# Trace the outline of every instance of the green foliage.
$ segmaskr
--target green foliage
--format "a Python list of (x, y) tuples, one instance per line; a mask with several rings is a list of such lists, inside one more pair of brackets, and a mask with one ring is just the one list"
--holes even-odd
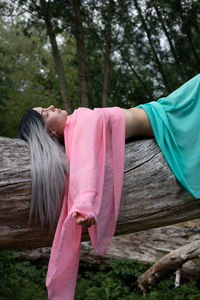
[(43, 44), (34, 32), (31, 39), (23, 34), (19, 24), (6, 23), (1, 19), (0, 40), (1, 45), (0, 50), (0, 63), (1, 67), (0, 72), (0, 124), (0, 135), (12, 137), (16, 137), (18, 123), (24, 111), (31, 107), (49, 103), (50, 104), (54, 98), (58, 103), (59, 95), (53, 88), (55, 80), (55, 73), (50, 73), (49, 67), (47, 65), (50, 55), (44, 48), (44, 42)]
[[(140, 1), (120, 0), (114, 2), (114, 8), (112, 12), (112, 27), (109, 84), (108, 91), (108, 106), (115, 106), (128, 107), (153, 100), (166, 95), (200, 71), (200, 56), (199, 24), (200, 8), (198, 0), (189, 1), (185, 0), (180, 1), (148, 0)], [(18, 0), (13, 2), (3, 1), (0, 5), (1, 15), (19, 14), (20, 17), (6, 18), (1, 17), (0, 24), (0, 135), (11, 137), (16, 137), (17, 127), (22, 114), (29, 108), (35, 106), (46, 106), (52, 103), (63, 108), (58, 85), (58, 77), (50, 45), (47, 36), (47, 29), (43, 19), (39, 0), (33, 1)], [(85, 41), (85, 59), (87, 63), (87, 72), (89, 91), (89, 107), (101, 107), (102, 89), (104, 73), (105, 35), (110, 18), (108, 12), (109, 0), (81, 0), (81, 10)], [(71, 2), (60, 0), (53, 0), (48, 3), (48, 9), (53, 25), (54, 32), (59, 43), (59, 49), (66, 75), (67, 89), (72, 108), (76, 108), (80, 105), (79, 100), (79, 83), (76, 45), (74, 39), (74, 22)], [(22, 11), (30, 11), (29, 15), (23, 16)]]
[(19, 259), (19, 253), (12, 251), (1, 251), (0, 254), (0, 300), (39, 300), (37, 299), (43, 300), (47, 300), (47, 295), (45, 287), (45, 278), (46, 274), (47, 266), (45, 266), (39, 269), (32, 264), (28, 261), (24, 261)]
[(88, 300), (92, 299), (101, 300), (103, 299), (108, 300), (158, 300), (180, 300), (184, 299), (189, 300), (196, 300), (200, 298), (200, 291), (197, 285), (197, 282), (193, 280), (188, 280), (182, 283), (180, 288), (174, 288), (174, 275), (170, 278), (162, 280), (156, 287), (150, 289), (148, 295), (144, 298), (137, 284), (137, 279), (150, 265), (145, 265), (136, 260), (120, 259), (115, 260), (109, 260), (106, 265), (103, 265), (96, 269), (92, 268), (88, 272), (88, 265), (86, 270), (79, 272), (75, 300), (81, 300), (83, 299)]
[[(106, 264), (98, 265), (88, 265), (80, 267), (77, 282), (75, 300), (89, 300), (93, 299), (100, 300), (167, 300), (196, 300), (200, 299), (200, 295), (199, 282), (191, 279), (189, 280), (182, 280), (180, 288), (174, 288), (174, 276), (165, 279), (159, 282), (156, 287), (149, 289), (148, 295), (144, 298), (137, 284), (137, 279), (150, 265), (145, 265), (136, 260), (129, 260), (125, 258), (123, 259), (108, 260)], [(45, 280), (47, 265), (45, 265), (38, 267), (28, 261), (21, 259), (19, 253), (14, 251), (0, 251), (0, 300), (47, 300), (47, 294), (45, 286)]]
[[(53, 58), (51, 53), (51, 49), (46, 40), (44, 33), (40, 32), (40, 37), (33, 28), (31, 38), (24, 34), (22, 25), (20, 20), (16, 20), (16, 24), (7, 22), (0, 18), (0, 107), (0, 136), (16, 137), (18, 124), (24, 112), (30, 108), (36, 106), (42, 106), (46, 107), (51, 104), (63, 108), (59, 91), (57, 77)], [(63, 46), (61, 51), (65, 67), (66, 73), (68, 72), (67, 81), (69, 86), (68, 91), (71, 98), (74, 108), (78, 106), (77, 99), (78, 94), (77, 89), (77, 70), (74, 64), (75, 54), (75, 47), (73, 39), (69, 39)]]
[(112, 299), (122, 299), (121, 296), (128, 296), (137, 286), (136, 278), (144, 272), (145, 268), (139, 261), (132, 261), (125, 258), (118, 260), (109, 260), (106, 265), (101, 265), (98, 270), (93, 270), (89, 272), (87, 271), (78, 275), (78, 281), (75, 300), (87, 299)]

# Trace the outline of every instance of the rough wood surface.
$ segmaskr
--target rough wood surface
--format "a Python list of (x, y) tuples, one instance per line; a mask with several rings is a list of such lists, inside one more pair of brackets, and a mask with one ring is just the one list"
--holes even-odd
[(171, 252), (160, 259), (150, 268), (143, 274), (138, 278), (139, 287), (140, 287), (143, 292), (144, 295), (148, 294), (147, 293), (148, 287), (151, 286), (155, 285), (159, 280), (167, 275), (167, 276), (176, 270), (181, 268), (182, 265), (189, 260), (196, 259), (194, 258), (199, 258), (200, 254), (200, 240), (198, 240), (193, 242), (179, 248)]
[[(140, 231), (152, 228), (163, 226), (197, 218), (200, 216), (200, 204), (199, 200), (194, 198), (178, 184), (167, 164), (154, 140), (140, 140), (131, 142), (126, 145), (124, 183), (120, 209), (116, 231), (116, 235)], [(27, 226), (28, 217), (30, 202), (31, 183), (30, 179), (29, 150), (25, 143), (19, 140), (0, 137), (0, 152), (1, 156), (0, 167), (0, 249), (27, 249), (51, 245), (53, 236), (48, 235), (48, 230), (42, 230), (38, 227), (32, 228)], [(87, 240), (88, 236), (85, 234), (82, 239)]]
[[(90, 242), (88, 241), (82, 242), (81, 246), (80, 261), (80, 265), (97, 264), (105, 263), (110, 258), (115, 259), (122, 258), (137, 259), (145, 263), (152, 263), (174, 250), (180, 247), (200, 239), (200, 222), (198, 219), (186, 222), (174, 225), (151, 229), (135, 233), (125, 235), (115, 236), (112, 240), (108, 250), (105, 256), (99, 256), (94, 250)], [(36, 262), (40, 265), (44, 263), (48, 263), (51, 249), (50, 247), (45, 247), (34, 249), (21, 251), (21, 256), (26, 259)], [(183, 265), (181, 277), (195, 278), (199, 279), (200, 263), (200, 259), (196, 259), (187, 262)]]
[[(200, 222), (197, 218), (196, 220), (185, 222), (179, 224), (156, 228), (121, 236), (115, 236), (112, 240), (106, 255), (103, 257), (96, 254), (90, 242), (83, 242), (81, 248), (81, 263), (101, 263), (110, 258), (121, 258), (126, 257), (130, 259), (137, 259), (145, 263), (153, 263), (172, 251), (182, 246), (195, 242), (196, 240), (200, 240)], [(182, 275), (185, 277), (192, 277), (199, 278), (200, 264), (200, 259), (195, 259), (184, 264)]]

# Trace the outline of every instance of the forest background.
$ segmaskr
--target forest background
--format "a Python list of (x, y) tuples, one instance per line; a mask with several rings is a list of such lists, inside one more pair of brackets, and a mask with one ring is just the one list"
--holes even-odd
[[(152, 101), (167, 95), (192, 77), (199, 73), (200, 67), (200, 6), (198, 0), (100, 0), (73, 0), (69, 1), (59, 0), (10, 0), (0, 2), (0, 135), (7, 137), (17, 137), (17, 128), (22, 115), (29, 107), (54, 105), (66, 109), (71, 112), (79, 106), (83, 106), (92, 108), (96, 107), (117, 106), (129, 108), (138, 104)], [(31, 292), (38, 299), (36, 290), (39, 279), (38, 271), (42, 272), (42, 286), (44, 286), (46, 267), (41, 271), (32, 266), (28, 262), (20, 263), (13, 261), (19, 255), (15, 253), (3, 253), (0, 255), (1, 277), (0, 287), (6, 287), (3, 295), (12, 295), (2, 299), (18, 299), (30, 299)], [(117, 263), (111, 262), (112, 280), (108, 277), (104, 266), (100, 275), (96, 271), (96, 277), (87, 271), (86, 277), (92, 283), (88, 296), (85, 294), (84, 299), (100, 298), (109, 299), (121, 299), (124, 294), (130, 295), (122, 299), (140, 299), (141, 293), (138, 297), (131, 295), (128, 287), (119, 282), (121, 278), (131, 286), (143, 268), (140, 264), (135, 267), (129, 262)], [(200, 295), (196, 288), (194, 281), (189, 288), (183, 285), (176, 299), (182, 299), (187, 290), (190, 296), (192, 289), (195, 295), (185, 299), (199, 299)], [(170, 293), (173, 285), (171, 281), (165, 281), (162, 285), (162, 299), (175, 299)], [(88, 290), (88, 283), (85, 278), (78, 287), (82, 292)], [(161, 299), (161, 295), (153, 293), (149, 299)], [(102, 292), (94, 286), (96, 282), (102, 286)], [(16, 296), (20, 289), (19, 282), (26, 287)], [(32, 278), (35, 283), (29, 283), (28, 277)], [(22, 275), (15, 275), (18, 268)], [(22, 297), (22, 293), (29, 294)]]
[(168, 94), (199, 72), (200, 66), (200, 41), (199, 37), (200, 27), (200, 6), (198, 0), (171, 0), (167, 1), (159, 0), (100, 0), (74, 0), (68, 1), (58, 0), (54, 1), (38, 0), (0, 1), (0, 130), (0, 136), (16, 137), (18, 124), (22, 115), (28, 108), (36, 106), (46, 106), (53, 104), (57, 107), (65, 108), (71, 113), (76, 107), (83, 106), (92, 108), (97, 107), (111, 106), (130, 107), (157, 99)]

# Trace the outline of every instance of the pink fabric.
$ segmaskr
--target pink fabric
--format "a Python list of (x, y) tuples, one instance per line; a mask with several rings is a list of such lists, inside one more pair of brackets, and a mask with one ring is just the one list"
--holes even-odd
[(86, 108), (80, 108), (68, 117), (64, 133), (66, 152), (70, 166), (70, 170), (67, 187), (59, 220), (52, 247), (47, 276), (46, 283), (50, 300), (72, 300), (74, 297), (79, 261), (82, 226), (76, 224), (75, 220), (72, 216), (73, 212), (78, 212), (85, 217), (91, 214), (96, 218), (97, 224), (88, 229), (92, 244), (96, 252), (104, 256), (115, 230), (119, 207), (123, 180), (124, 162), (125, 134), (125, 118), (122, 110), (116, 106), (112, 108), (104, 108), (91, 110)]

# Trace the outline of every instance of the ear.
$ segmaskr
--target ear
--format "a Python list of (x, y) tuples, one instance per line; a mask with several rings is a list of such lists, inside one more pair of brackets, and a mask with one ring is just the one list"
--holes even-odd
[(54, 136), (56, 136), (56, 131), (54, 131), (50, 129), (48, 129), (48, 131), (49, 135), (53, 137)]
[(55, 136), (56, 138), (57, 134), (56, 136), (56, 131), (51, 131), (50, 134), (50, 136)]

